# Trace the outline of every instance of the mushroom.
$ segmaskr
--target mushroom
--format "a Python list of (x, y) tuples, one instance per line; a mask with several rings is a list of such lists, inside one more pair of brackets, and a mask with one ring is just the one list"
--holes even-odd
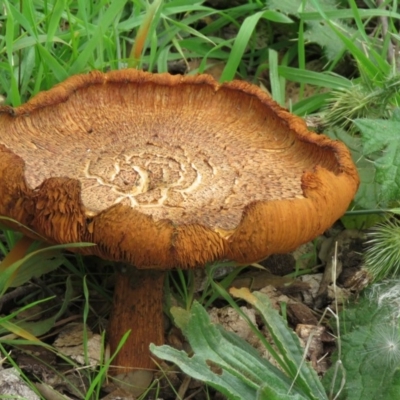
[(74, 76), (50, 90), (40, 93), (27, 103), (17, 108), (0, 106), (0, 215), (10, 217), (32, 229), (52, 243), (93, 242), (96, 246), (72, 250), (125, 263), (125, 269), (118, 272), (113, 309), (108, 334), (112, 352), (116, 349), (123, 334), (131, 328), (131, 335), (114, 362), (125, 369), (154, 367), (148, 348), (149, 343), (163, 344), (162, 294), (164, 270), (201, 267), (210, 262), (229, 259), (241, 264), (259, 261), (274, 253), (285, 253), (314, 238), (325, 230), (345, 212), (358, 187), (358, 175), (348, 150), (342, 143), (309, 131), (303, 120), (280, 107), (258, 87), (241, 81), (219, 84), (208, 75), (182, 76), (155, 74), (129, 69), (105, 73), (97, 72)]

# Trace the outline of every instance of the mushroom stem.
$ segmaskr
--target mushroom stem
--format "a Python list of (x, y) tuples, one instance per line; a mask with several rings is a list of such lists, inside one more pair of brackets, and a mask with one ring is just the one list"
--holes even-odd
[(149, 343), (160, 345), (164, 343), (163, 314), (163, 287), (165, 271), (144, 270), (128, 267), (126, 271), (117, 273), (113, 304), (109, 325), (108, 333), (111, 355), (115, 352), (123, 335), (130, 329), (130, 334), (122, 348), (113, 360), (113, 365), (118, 366), (110, 372), (114, 374), (126, 373), (134, 369), (153, 369), (155, 365), (150, 356)]

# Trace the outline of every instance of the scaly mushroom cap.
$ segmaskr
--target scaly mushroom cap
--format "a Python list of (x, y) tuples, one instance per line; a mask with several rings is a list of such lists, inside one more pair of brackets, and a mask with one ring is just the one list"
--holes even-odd
[(108, 259), (128, 262), (139, 268), (191, 268), (214, 260), (229, 259), (244, 263), (260, 260), (273, 253), (287, 252), (319, 235), (344, 213), (353, 197), (360, 181), (347, 148), (341, 143), (309, 131), (303, 121), (280, 107), (258, 87), (241, 81), (219, 84), (207, 75), (189, 76), (172, 76), (168, 74), (151, 74), (130, 69), (104, 73), (97, 72), (72, 77), (49, 91), (41, 93), (19, 108), (0, 107), (0, 215), (10, 217), (31, 228), (53, 243), (94, 242), (97, 246), (79, 250), (86, 254), (94, 254)]

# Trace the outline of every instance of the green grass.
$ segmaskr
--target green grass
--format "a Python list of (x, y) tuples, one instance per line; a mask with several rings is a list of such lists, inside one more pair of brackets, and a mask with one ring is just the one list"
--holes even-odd
[[(146, 41), (146, 48), (138, 62), (138, 67), (160, 72), (168, 71), (168, 62), (201, 58), (199, 72), (206, 72), (211, 60), (221, 60), (224, 64), (221, 81), (230, 80), (237, 76), (257, 82), (264, 69), (269, 69), (273, 96), (282, 104), (286, 102), (284, 89), (286, 80), (332, 89), (348, 88), (351, 84), (348, 78), (331, 74), (338, 60), (326, 58), (326, 67), (320, 71), (308, 71), (306, 67), (307, 52), (310, 42), (320, 42), (315, 32), (309, 26), (316, 21), (330, 28), (330, 32), (345, 47), (335, 57), (340, 58), (345, 50), (353, 56), (361, 70), (375, 81), (382, 80), (392, 70), (385, 58), (387, 44), (379, 52), (376, 48), (376, 38), (367, 35), (364, 26), (373, 16), (389, 17), (393, 23), (400, 18), (400, 14), (385, 10), (358, 10), (352, 0), (348, 9), (325, 10), (317, 1), (313, 12), (305, 8), (295, 9), (296, 1), (286, 9), (292, 15), (279, 12), (273, 4), (268, 10), (261, 1), (251, 1), (241, 6), (223, 10), (216, 10), (204, 5), (204, 1), (165, 1), (155, 10)], [(17, 106), (41, 90), (48, 89), (72, 74), (85, 72), (95, 69), (105, 70), (122, 68), (133, 62), (130, 56), (139, 28), (145, 21), (148, 4), (144, 1), (101, 1), (96, 3), (81, 1), (40, 1), (22, 2), (3, 0), (4, 14), (0, 31), (0, 84), (9, 105)], [(338, 18), (353, 18), (357, 29), (353, 38), (348, 36)], [(275, 33), (278, 29), (288, 31), (288, 37), (279, 44)], [(312, 102), (310, 110), (302, 106), (301, 111), (302, 115), (323, 105), (322, 100), (316, 104)], [(233, 32), (227, 39), (226, 30)], [(256, 44), (261, 36), (263, 44)]]
[[(359, 8), (354, 0), (337, 2), (332, 0), (269, 0), (249, 0), (242, 5), (221, 10), (208, 6), (205, 1), (168, 0), (151, 2), (140, 0), (101, 0), (94, 2), (82, 0), (34, 0), (30, 1), (0, 0), (0, 95), (4, 96), (7, 105), (18, 106), (42, 90), (47, 90), (73, 74), (89, 72), (94, 69), (105, 71), (133, 66), (155, 72), (167, 72), (175, 61), (183, 63), (191, 74), (206, 72), (218, 61), (222, 66), (219, 76), (221, 82), (239, 78), (264, 86), (277, 102), (290, 108), (292, 112), (302, 116), (318, 115), (329, 135), (345, 139), (349, 131), (353, 136), (348, 138), (355, 160), (373, 165), (373, 160), (365, 159), (359, 131), (353, 122), (355, 118), (390, 118), (399, 103), (399, 71), (392, 54), (398, 50), (400, 17), (397, 2), (387, 2), (378, 7), (371, 1), (365, 1), (365, 8)], [(91, 258), (65, 256), (60, 250), (56, 258), (48, 259), (39, 252), (28, 257), (41, 265), (39, 276), (56, 293), (63, 292), (64, 300), (55, 307), (50, 297), (27, 296), (20, 301), (16, 311), (0, 319), (1, 351), (11, 364), (15, 364), (4, 345), (18, 347), (32, 339), (29, 335), (40, 335), (51, 330), (66, 311), (76, 310), (85, 322), (103, 329), (102, 316), (93, 307), (91, 293), (99, 293), (106, 303), (110, 303), (111, 295), (106, 283), (108, 266), (98, 267)], [(192, 275), (180, 272), (170, 276), (169, 299), (175, 298), (185, 309), (189, 309), (195, 297)], [(108, 361), (96, 370), (82, 370), (88, 384), (86, 394), (82, 390), (78, 397), (87, 400), (100, 398)], [(39, 323), (16, 324), (16, 316), (23, 310), (38, 305), (52, 315)], [(18, 235), (5, 230), (0, 250), (4, 255), (17, 243)], [(220, 294), (210, 282), (199, 298), (208, 307)], [(367, 204), (371, 210), (398, 205), (398, 198), (383, 206), (366, 198), (358, 204)], [(20, 264), (14, 269), (25, 272), (15, 286), (23, 285), (32, 278)], [(3, 294), (10, 285), (10, 276), (2, 274), (0, 288)], [(297, 84), (297, 95), (292, 98), (287, 89), (292, 84)], [(56, 276), (49, 279), (46, 273), (60, 266)], [(310, 61), (320, 60), (318, 69), (310, 70)], [(223, 284), (228, 284), (236, 275), (237, 271), (225, 278)], [(11, 333), (23, 336), (5, 340), (4, 336)], [(73, 369), (79, 370), (79, 366), (66, 359)], [(191, 60), (199, 60), (197, 67), (191, 67)], [(339, 125), (345, 133), (334, 131)], [(87, 274), (90, 269), (101, 272)], [(369, 168), (365, 178), (372, 176)], [(381, 249), (386, 257), (388, 249)], [(213, 267), (208, 268), (211, 277)]]

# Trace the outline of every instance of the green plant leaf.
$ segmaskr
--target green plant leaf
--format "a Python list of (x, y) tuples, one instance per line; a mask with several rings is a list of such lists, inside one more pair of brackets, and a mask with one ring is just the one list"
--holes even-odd
[(234, 296), (245, 300), (254, 306), (260, 313), (273, 339), (274, 343), (285, 362), (291, 372), (291, 376), (296, 379), (295, 381), (296, 387), (300, 388), (308, 395), (310, 399), (321, 400), (326, 398), (325, 391), (316, 373), (304, 360), (304, 350), (300, 345), (298, 338), (291, 329), (287, 327), (286, 323), (276, 310), (273, 308), (268, 296), (258, 292), (251, 293), (247, 288), (237, 289), (232, 288), (231, 292)]
[[(198, 302), (194, 302), (191, 312), (174, 307), (171, 312), (174, 316), (176, 323), (187, 337), (194, 353), (190, 358), (185, 352), (176, 350), (168, 346), (150, 346), (150, 350), (158, 357), (175, 363), (186, 373), (196, 379), (202, 380), (219, 391), (230, 399), (244, 400), (256, 398), (257, 393), (263, 385), (267, 386), (277, 393), (288, 393), (299, 396), (298, 399), (307, 399), (299, 391), (296, 385), (291, 391), (291, 380), (266, 360), (260, 357), (256, 350), (243, 340), (234, 334), (225, 331), (220, 327), (211, 323), (208, 315)], [(264, 388), (261, 393), (265, 393)]]
[(12, 332), (26, 339), (31, 340), (46, 333), (52, 329), (55, 323), (65, 312), (72, 298), (74, 291), (71, 283), (71, 279), (66, 280), (66, 290), (62, 305), (54, 316), (41, 320), (32, 322), (30, 321), (18, 320), (14, 317), (24, 310), (29, 310), (30, 307), (33, 307), (40, 302), (33, 303), (21, 309), (17, 312), (0, 320), (0, 326), (1, 328)]
[(60, 266), (64, 259), (62, 255), (61, 251), (71, 248), (75, 248), (93, 246), (91, 243), (70, 243), (72, 244), (56, 245), (33, 251), (28, 254), (11, 265), (1, 272), (0, 277), (0, 294), (2, 294), (10, 287), (16, 287), (21, 285), (33, 277), (38, 277), (45, 273), (50, 272)]
[[(346, 400), (363, 400), (367, 399), (382, 400), (395, 400), (399, 399), (400, 387), (399, 365), (400, 359), (400, 336), (398, 312), (398, 303), (394, 301), (392, 305), (379, 299), (379, 292), (386, 296), (393, 287), (397, 293), (393, 300), (398, 300), (398, 281), (392, 281), (383, 285), (374, 285), (364, 293), (354, 303), (349, 305), (339, 315), (340, 326), (341, 362), (345, 371), (345, 386), (337, 399)], [(332, 390), (332, 395), (337, 395), (343, 376), (341, 372), (335, 377), (333, 366), (322, 379), (326, 390)], [(338, 360), (339, 355), (336, 351), (333, 356), (333, 361)]]
[(18, 336), (23, 338), (34, 342), (38, 341), (38, 338), (30, 333), (30, 332), (24, 329), (12, 322), (5, 320), (0, 320), (0, 327), (8, 331), (13, 333)]
[[(310, 1), (305, 2), (307, 6), (303, 7), (303, 0), (271, 0), (267, 2), (269, 9), (292, 15), (294, 15), (299, 18), (302, 18), (306, 25), (304, 36), (307, 41), (316, 43), (322, 47), (328, 59), (334, 60), (338, 55), (344, 51), (344, 45), (341, 39), (335, 33), (331, 26), (324, 21), (321, 15), (319, 16), (319, 20), (311, 19), (307, 19), (307, 13), (312, 13), (318, 10), (310, 4)], [(348, 36), (352, 36), (355, 32), (355, 30), (337, 18), (331, 17), (332, 21), (334, 21), (337, 27)], [(327, 11), (337, 11), (337, 2), (334, 0), (319, 0), (319, 4), (322, 10)], [(317, 18), (315, 14), (313, 14), (313, 18)]]
[(175, 363), (187, 374), (196, 379), (202, 380), (219, 391), (230, 399), (279, 399), (296, 400), (311, 399), (320, 400), (327, 399), (324, 389), (315, 371), (304, 361), (303, 351), (298, 339), (279, 314), (272, 307), (267, 296), (260, 293), (251, 294), (248, 290), (231, 289), (233, 294), (248, 301), (258, 309), (266, 323), (280, 354), (276, 356), (283, 359), (290, 371), (290, 377), (259, 355), (257, 351), (245, 341), (234, 334), (225, 330), (220, 326), (212, 324), (207, 313), (198, 302), (194, 302), (191, 312), (173, 306), (171, 310), (177, 325), (188, 339), (194, 354), (190, 356), (182, 351), (178, 351), (168, 346), (150, 346), (150, 350), (158, 357)]
[(377, 214), (373, 213), (375, 214), (345, 215), (341, 218), (341, 222), (342, 222), (346, 229), (368, 229), (380, 222), (384, 221), (387, 217), (383, 214)]
[(381, 207), (385, 207), (392, 202), (400, 200), (400, 126), (400, 122), (395, 120), (367, 119), (356, 119), (354, 122), (361, 132), (361, 138), (363, 154), (375, 168), (374, 182), (378, 185), (377, 202)]
[(264, 18), (271, 21), (281, 23), (289, 24), (295, 22), (290, 18), (286, 16), (286, 15), (276, 11), (271, 10), (269, 11), (265, 11), (263, 15)]
[(304, 399), (304, 397), (298, 394), (289, 394), (279, 391), (276, 390), (266, 385), (264, 385), (258, 390), (256, 400), (300, 400)]
[(120, 0), (122, 1), (114, 2), (110, 3), (109, 7), (106, 8), (101, 20), (101, 24), (98, 24), (95, 31), (92, 36), (85, 44), (84, 48), (71, 66), (68, 71), (69, 74), (72, 74), (80, 72), (84, 70), (94, 50), (101, 42), (104, 38), (104, 33), (115, 20), (117, 16), (123, 9), (126, 3), (126, 0)]
[(301, 69), (285, 66), (279, 66), (278, 69), (279, 75), (284, 77), (289, 80), (296, 82), (302, 83), (309, 84), (322, 87), (327, 88), (335, 89), (339, 87), (342, 88), (351, 88), (352, 84), (350, 80), (344, 77), (335, 74), (331, 72), (320, 72), (305, 70), (299, 70)]
[(278, 73), (278, 52), (270, 48), (268, 52), (269, 56), (269, 67), (270, 73), (271, 93), (274, 100), (279, 104), (283, 106), (285, 105), (285, 87), (284, 80)]
[[(340, 140), (345, 143), (351, 152), (353, 160), (356, 164), (360, 179), (360, 186), (354, 200), (354, 204), (357, 208), (367, 210), (381, 208), (386, 206), (382, 201), (383, 194), (382, 191), (383, 190), (382, 185), (376, 180), (377, 167), (374, 162), (365, 157), (361, 138), (359, 137), (352, 136), (342, 129), (340, 128), (332, 128), (325, 131), (326, 134), (333, 139)], [(380, 137), (376, 134), (376, 138)]]
[(230, 55), (228, 59), (225, 67), (220, 78), (220, 82), (231, 81), (235, 75), (244, 53), (247, 47), (252, 34), (258, 22), (262, 17), (265, 12), (261, 11), (257, 13), (246, 18), (241, 27), (238, 33), (232, 48)]

